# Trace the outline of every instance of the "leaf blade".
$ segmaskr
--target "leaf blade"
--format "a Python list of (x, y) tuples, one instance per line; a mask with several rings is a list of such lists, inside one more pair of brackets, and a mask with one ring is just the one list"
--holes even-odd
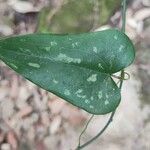
[[(119, 103), (121, 98), (119, 89), (111, 78), (111, 74), (120, 70), (131, 64), (134, 58), (134, 51), (133, 46), (127, 36), (120, 32), (116, 30), (108, 30), (100, 32), (80, 34), (76, 35), (59, 35), (39, 34), (35, 34), (16, 37), (5, 39), (0, 42), (0, 58), (11, 67), (22, 75), (26, 78), (45, 89), (52, 92), (57, 95), (65, 99), (69, 102), (91, 113), (96, 114), (103, 114), (108, 113), (116, 109)], [(113, 36), (111, 47), (109, 46), (110, 40)], [(125, 46), (120, 48), (121, 45)], [(105, 79), (109, 79), (106, 82)], [(117, 52), (120, 51), (120, 54)], [(118, 42), (116, 42), (118, 38)]]

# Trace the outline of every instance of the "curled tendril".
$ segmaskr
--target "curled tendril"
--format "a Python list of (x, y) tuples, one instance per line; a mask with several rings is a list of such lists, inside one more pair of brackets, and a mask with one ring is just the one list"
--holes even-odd
[[(126, 72), (124, 72), (124, 77), (113, 75), (111, 75), (111, 76), (120, 80), (129, 80), (130, 78), (130, 74)], [(126, 75), (127, 75), (127, 76), (126, 77)]]

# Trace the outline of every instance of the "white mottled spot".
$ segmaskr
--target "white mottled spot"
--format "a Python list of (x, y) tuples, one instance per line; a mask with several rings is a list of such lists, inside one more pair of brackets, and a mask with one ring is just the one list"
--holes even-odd
[(97, 80), (97, 74), (93, 74), (86, 80), (89, 82), (96, 82)]
[(117, 35), (114, 35), (114, 39), (117, 40), (118, 39)]
[(89, 108), (94, 109), (94, 106), (92, 105), (89, 106), (91, 107)]
[(54, 79), (53, 78), (53, 83), (58, 84), (58, 81)]
[(64, 94), (66, 95), (70, 95), (70, 91), (66, 89), (65, 88)]
[(96, 54), (98, 52), (97, 47), (93, 47), (93, 50)]
[(60, 47), (60, 50), (65, 50), (65, 48), (64, 47)]
[(28, 65), (35, 68), (40, 68), (40, 65), (36, 63), (33, 63), (29, 62)]
[(23, 39), (20, 39), (21, 42), (25, 42), (27, 40)]
[(15, 64), (11, 63), (10, 62), (10, 66), (13, 68), (18, 69), (18, 68)]
[(98, 98), (101, 99), (102, 97), (102, 91), (99, 91), (98, 94)]
[(47, 51), (50, 51), (51, 49), (51, 47), (45, 47), (46, 52)]
[(111, 54), (111, 59), (115, 59), (116, 56), (113, 54)]
[(78, 97), (83, 99), (86, 98), (86, 95), (83, 95), (77, 94), (77, 98)]
[(125, 55), (124, 57), (124, 61), (128, 61), (128, 55)]
[(105, 105), (108, 105), (109, 103), (109, 101), (107, 100), (105, 100)]
[(67, 63), (71, 63), (71, 62), (75, 63), (79, 63), (77, 64), (81, 63), (81, 59), (77, 58), (72, 58), (68, 56), (65, 54), (60, 53), (57, 57), (57, 58), (54, 59), (57, 61), (63, 61)]
[(119, 50), (120, 53), (124, 48), (124, 46), (122, 45), (120, 45)]
[(78, 46), (79, 43), (77, 42), (73, 43), (72, 42), (72, 46), (74, 49), (77, 45)]
[(101, 63), (99, 63), (98, 66), (99, 68), (104, 69)]
[(94, 99), (92, 95), (91, 98), (92, 102)]
[(76, 94), (82, 93), (84, 91), (82, 89), (78, 89), (76, 92)]
[(106, 99), (110, 98), (109, 97), (107, 93), (106, 95)]
[(51, 46), (56, 46), (57, 44), (57, 42), (56, 41), (52, 41), (50, 42)]
[(78, 89), (75, 93), (77, 96), (78, 97), (83, 99), (86, 98), (86, 95), (82, 95), (80, 94), (84, 91), (82, 89)]
[(23, 52), (31, 52), (30, 49), (18, 48)]
[(31, 52), (30, 49), (24, 49), (25, 52)]
[(23, 51), (23, 48), (18, 48), (22, 51)]
[(89, 104), (90, 102), (87, 98), (85, 101), (86, 104)]

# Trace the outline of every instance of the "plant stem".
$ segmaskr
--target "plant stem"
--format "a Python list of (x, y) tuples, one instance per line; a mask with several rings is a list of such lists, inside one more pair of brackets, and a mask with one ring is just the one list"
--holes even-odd
[[(127, 0), (122, 0), (122, 30), (121, 28), (122, 32), (126, 33), (125, 32), (126, 22), (126, 12)], [(121, 73), (121, 78), (123, 76), (124, 79), (124, 70), (122, 70)], [(122, 87), (123, 81), (122, 79), (120, 83), (120, 89)]]
[(112, 112), (110, 117), (108, 121), (101, 131), (94, 137), (90, 140), (84, 144), (77, 148), (79, 149), (76, 150), (80, 150), (87, 146), (94, 141), (99, 137), (100, 137), (105, 130), (106, 130), (109, 125), (113, 120), (113, 117), (115, 113), (115, 112), (116, 111)]
[(126, 20), (126, 8), (127, 0), (122, 0), (122, 30), (121, 28), (122, 32), (125, 32)]
[[(101, 136), (108, 127), (113, 120), (113, 118), (115, 114), (116, 109), (115, 111), (111, 113), (110, 117), (106, 124), (98, 134), (90, 140), (84, 144), (80, 146), (80, 142), (77, 149), (78, 150), (80, 150), (84, 148), (90, 144), (94, 141)], [(126, 6), (127, 0), (122, 0), (122, 27), (121, 31), (125, 33), (126, 18)], [(121, 73), (120, 77), (121, 76), (119, 88), (120, 90), (122, 89), (123, 81), (122, 79), (124, 79), (124, 74), (125, 76), (124, 70), (122, 70)], [(85, 133), (86, 128), (85, 130), (83, 130)], [(81, 135), (83, 133), (82, 131)], [(87, 129), (87, 126), (86, 127)]]
[(84, 128), (79, 137), (79, 141), (78, 145), (77, 150), (80, 148), (81, 138), (84, 133), (86, 130), (88, 126), (92, 119), (93, 119), (94, 115), (92, 115), (86, 124)]

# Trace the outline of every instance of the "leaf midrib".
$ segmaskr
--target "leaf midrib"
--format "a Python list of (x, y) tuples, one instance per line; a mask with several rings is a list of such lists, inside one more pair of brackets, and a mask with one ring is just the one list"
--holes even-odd
[(29, 57), (35, 57), (40, 59), (44, 59), (48, 60), (52, 62), (59, 63), (57, 62), (62, 63), (66, 65), (73, 66), (80, 68), (86, 69), (91, 71), (91, 70), (102, 74), (106, 74), (105, 75), (110, 77), (111, 79), (111, 75), (108, 73), (106, 73), (99, 71), (86, 67), (84, 67), (77, 65), (69, 63), (66, 63), (62, 61), (57, 61), (53, 60), (48, 57), (42, 57), (38, 55), (28, 54), (18, 52), (7, 49), (4, 49), (11, 52), (12, 53), (19, 55), (21, 55)]

